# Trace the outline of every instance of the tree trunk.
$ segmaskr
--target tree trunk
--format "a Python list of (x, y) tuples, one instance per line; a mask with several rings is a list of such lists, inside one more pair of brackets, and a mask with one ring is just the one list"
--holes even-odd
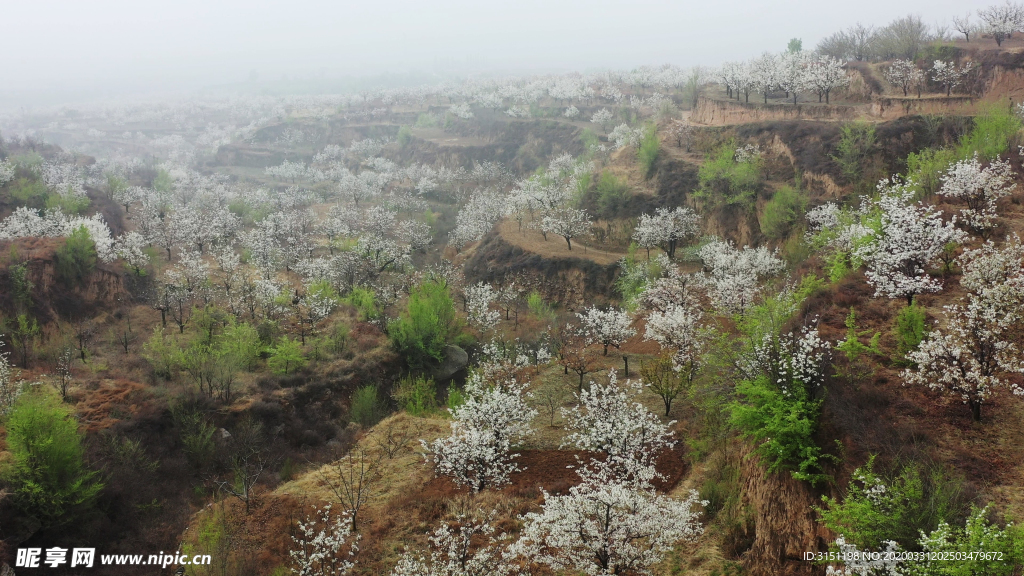
[(628, 355), (623, 354), (625, 378), (629, 378), (629, 364)]
[(969, 404), (971, 408), (972, 412), (973, 419), (976, 423), (981, 421), (981, 401), (970, 401)]
[(568, 248), (571, 252), (572, 249), (571, 244), (571, 238), (569, 237), (565, 237), (568, 247)]

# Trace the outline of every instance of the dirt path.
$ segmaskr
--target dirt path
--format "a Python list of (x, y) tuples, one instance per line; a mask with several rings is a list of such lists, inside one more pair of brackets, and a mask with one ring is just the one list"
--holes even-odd
[(569, 250), (566, 243), (562, 237), (549, 233), (547, 242), (538, 230), (524, 228), (523, 232), (519, 232), (517, 222), (510, 220), (504, 220), (498, 224), (499, 233), (505, 241), (522, 249), (548, 258), (565, 258), (572, 257), (590, 260), (598, 264), (605, 265), (615, 263), (627, 254), (623, 252), (610, 252), (597, 249), (586, 246), (585, 241), (573, 240), (573, 250)]

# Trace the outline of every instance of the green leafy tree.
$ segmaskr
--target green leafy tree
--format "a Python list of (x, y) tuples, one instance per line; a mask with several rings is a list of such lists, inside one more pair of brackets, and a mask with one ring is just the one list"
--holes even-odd
[(637, 150), (637, 154), (640, 165), (641, 171), (645, 179), (649, 178), (652, 174), (654, 164), (657, 159), (660, 152), (660, 143), (656, 131), (656, 127), (652, 124), (647, 124), (644, 128), (644, 132)]
[(791, 186), (784, 186), (777, 190), (771, 200), (765, 204), (760, 220), (760, 226), (763, 233), (770, 238), (775, 239), (783, 238), (790, 233), (794, 226), (804, 215), (806, 211), (807, 199), (801, 191)]
[(22, 394), (6, 421), (7, 442), (12, 458), (3, 475), (13, 494), (15, 504), (27, 515), (50, 527), (72, 522), (90, 507), (103, 486), (96, 473), (85, 466), (81, 434), (71, 409), (52, 396), (41, 394)]
[(927, 332), (925, 321), (926, 315), (924, 308), (918, 305), (915, 300), (910, 306), (904, 307), (897, 315), (894, 331), (896, 342), (897, 359), (903, 362), (906, 354), (916, 349), (924, 338)]
[(865, 122), (855, 122), (841, 126), (840, 139), (832, 158), (838, 165), (843, 174), (849, 182), (854, 183), (858, 182), (861, 176), (865, 158), (873, 149), (875, 145), (875, 131), (874, 126)]
[(396, 350), (403, 355), (409, 366), (421, 368), (431, 363), (443, 360), (445, 347), (457, 337), (461, 330), (461, 326), (457, 318), (454, 304), (446, 288), (437, 282), (429, 281), (416, 286), (410, 295), (406, 309), (398, 319), (389, 324), (388, 333)]
[(306, 359), (299, 341), (287, 337), (283, 337), (276, 346), (270, 349), (271, 353), (268, 361), (268, 365), (273, 372), (279, 374), (287, 374), (295, 371), (304, 368), (306, 364)]
[(94, 243), (84, 225), (72, 232), (61, 246), (56, 250), (56, 269), (59, 280), (67, 286), (71, 287), (79, 285), (89, 276), (95, 267), (97, 254)]
[(22, 358), (21, 367), (28, 368), (28, 360), (29, 350), (35, 347), (34, 344), (38, 339), (40, 334), (40, 329), (36, 319), (26, 314), (19, 314), (15, 319), (4, 323), (7, 331), (15, 348), (20, 350)]
[(242, 369), (249, 371), (254, 370), (261, 353), (264, 348), (257, 329), (250, 324), (242, 322), (238, 323), (231, 322), (219, 339), (218, 347), (221, 352), (234, 357)]

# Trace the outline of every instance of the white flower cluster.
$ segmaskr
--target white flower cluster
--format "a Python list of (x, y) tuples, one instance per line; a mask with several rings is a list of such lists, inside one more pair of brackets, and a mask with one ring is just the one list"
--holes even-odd
[(879, 196), (876, 200), (866, 200), (862, 212), (877, 211), (881, 229), (872, 242), (864, 242), (855, 248), (855, 255), (867, 264), (866, 278), (876, 289), (876, 296), (882, 295), (892, 298), (911, 298), (916, 294), (941, 291), (942, 283), (928, 274), (928, 268), (932, 266), (949, 242), (963, 242), (967, 236), (955, 226), (955, 215), (950, 222), (943, 222), (941, 212), (932, 206), (913, 201), (912, 183), (883, 180), (878, 184)]
[(461, 119), (471, 119), (474, 115), (469, 104), (470, 103), (462, 102), (464, 103), (454, 104), (449, 108), (449, 113)]
[(94, 243), (97, 255), (103, 262), (113, 262), (116, 258), (115, 243), (105, 222), (100, 214), (87, 217), (65, 215), (61, 210), (50, 210), (41, 215), (35, 210), (25, 207), (19, 207), (7, 218), (0, 222), (0, 240), (27, 237), (65, 237), (81, 227), (85, 227)]
[[(456, 518), (457, 527), (453, 529), (448, 522), (443, 522), (428, 539), (431, 550), (429, 559), (406, 550), (393, 571), (391, 576), (506, 576), (514, 573), (515, 567), (504, 558), (498, 545), (498, 540), (493, 536), (495, 529), (487, 520), (475, 519), (462, 515)], [(478, 542), (482, 539), (486, 539), (486, 543), (481, 546)]]
[(16, 173), (16, 165), (8, 159), (0, 161), (0, 186), (2, 186), (13, 179)]
[(829, 350), (829, 345), (819, 337), (818, 329), (804, 326), (799, 333), (791, 333), (781, 336), (769, 333), (764, 335), (761, 342), (754, 346), (750, 356), (743, 359), (743, 370), (750, 377), (760, 374), (766, 375), (784, 392), (788, 393), (794, 385), (801, 385), (807, 389), (811, 389), (823, 383)]
[(688, 207), (677, 207), (672, 210), (665, 208), (658, 208), (653, 215), (647, 214), (642, 214), (638, 221), (632, 237), (639, 247), (649, 249), (660, 245), (664, 247), (666, 252), (672, 257), (679, 242), (696, 234), (699, 230), (700, 216)]
[(624, 123), (615, 127), (608, 135), (608, 140), (615, 143), (615, 149), (620, 149), (629, 146), (635, 148), (639, 146), (644, 134), (644, 128), (639, 128), (633, 129)]
[(337, 514), (332, 521), (330, 511), (332, 506), (329, 504), (321, 510), (316, 510), (314, 515), (298, 522), (299, 535), (291, 537), (296, 547), (288, 552), (296, 566), (291, 571), (300, 576), (343, 576), (351, 572), (355, 564), (352, 559), (358, 550), (359, 535), (352, 536), (348, 513)]
[(622, 481), (604, 469), (580, 469), (581, 484), (571, 487), (566, 495), (554, 495), (544, 492), (545, 499), (542, 511), (527, 514), (523, 518), (525, 524), (519, 540), (509, 549), (509, 556), (545, 565), (556, 571), (566, 570), (591, 576), (615, 574), (645, 574), (680, 540), (692, 541), (704, 531), (698, 520), (701, 507), (707, 503), (699, 501), (697, 492), (692, 490), (684, 501), (657, 494), (651, 487), (638, 487)]
[(986, 167), (982, 168), (976, 152), (973, 158), (957, 162), (950, 167), (942, 178), (942, 188), (938, 191), (941, 195), (962, 200), (968, 205), (960, 211), (965, 223), (976, 232), (983, 232), (995, 226), (997, 200), (1009, 195), (1015, 188), (1014, 174), (1009, 161), (995, 160)]
[(425, 450), (429, 453), (438, 474), (451, 477), (456, 483), (470, 487), (474, 492), (508, 483), (510, 473), (520, 470), (514, 461), (516, 455), (510, 452), (515, 444), (533, 432), (529, 425), (537, 413), (528, 403), (524, 385), (511, 380), (488, 386), (478, 372), (468, 379), (465, 390), (466, 402), (454, 410), (450, 436), (441, 438), (430, 444), (421, 441)]
[(627, 311), (610, 308), (606, 310), (602, 310), (596, 307), (591, 307), (576, 314), (580, 321), (580, 335), (588, 344), (600, 344), (604, 346), (604, 353), (607, 354), (609, 345), (618, 348), (637, 332), (631, 327), (632, 319)]
[(619, 386), (616, 373), (613, 369), (609, 375), (609, 383), (604, 385), (592, 381), (589, 388), (577, 394), (579, 404), (570, 409), (561, 410), (571, 432), (564, 437), (563, 446), (573, 446), (579, 449), (599, 452), (605, 454), (605, 460), (595, 465), (612, 469), (620, 479), (645, 484), (653, 477), (655, 460), (662, 451), (671, 448), (675, 443), (669, 428), (674, 422), (664, 423), (644, 406), (635, 400), (643, 393), (643, 382), (628, 380)]
[(705, 272), (697, 276), (696, 280), (707, 289), (709, 295), (718, 307), (729, 312), (741, 313), (751, 305), (761, 290), (760, 280), (781, 273), (785, 268), (784, 262), (777, 257), (777, 252), (771, 252), (765, 247), (752, 248), (744, 246), (742, 250), (737, 250), (732, 243), (715, 240), (702, 247), (697, 253), (704, 264)]
[(467, 305), (469, 323), (483, 330), (488, 330), (494, 327), (500, 321), (501, 315), (499, 311), (491, 309), (491, 304), (497, 299), (498, 293), (492, 286), (483, 282), (479, 282), (475, 285), (469, 286), (464, 289)]
[(648, 317), (645, 329), (645, 338), (656, 341), (663, 348), (673, 352), (673, 361), (677, 370), (696, 361), (704, 355), (709, 334), (703, 325), (704, 313), (699, 307), (690, 303), (672, 304), (665, 310), (652, 312)]

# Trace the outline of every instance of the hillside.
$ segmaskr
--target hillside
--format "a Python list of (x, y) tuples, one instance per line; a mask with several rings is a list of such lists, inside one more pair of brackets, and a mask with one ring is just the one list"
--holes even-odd
[[(810, 51), (800, 45), (714, 68), (643, 67), (628, 71), (498, 78), (317, 95), (223, 97), (27, 110), (0, 121), (0, 275), (0, 575), (34, 574), (30, 550), (97, 548), (95, 574), (483, 576), (604, 574), (674, 576), (1021, 574), (1024, 562), (1024, 401), (1024, 64), (1022, 31), (958, 40), (910, 15), (885, 27), (841, 30)], [(858, 556), (889, 551), (911, 557), (867, 566)], [(79, 567), (57, 563), (48, 574), (83, 574)], [(921, 552), (944, 553), (960, 560), (931, 561)]]

